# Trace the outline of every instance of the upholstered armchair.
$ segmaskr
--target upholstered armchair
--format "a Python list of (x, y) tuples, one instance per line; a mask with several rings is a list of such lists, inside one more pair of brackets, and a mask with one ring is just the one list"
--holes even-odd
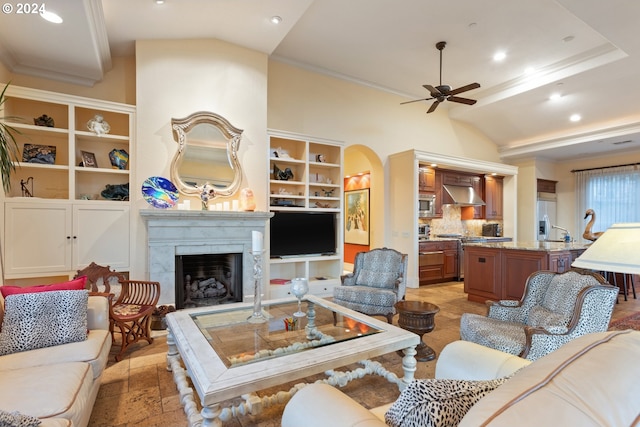
[(607, 283), (600, 274), (573, 269), (561, 274), (548, 271), (539, 271), (530, 275), (526, 282), (523, 296), (520, 301), (508, 300), (487, 302), (488, 311), (487, 316), (466, 313), (461, 317), (460, 334), (462, 339), (522, 357), (533, 361), (553, 351), (573, 339), (585, 334), (607, 330), (619, 290)]
[(343, 306), (368, 315), (384, 315), (390, 324), (395, 313), (394, 304), (404, 298), (406, 290), (407, 255), (390, 248), (378, 248), (367, 252), (360, 252), (356, 254), (353, 273), (341, 276), (341, 285), (334, 288), (334, 302)]

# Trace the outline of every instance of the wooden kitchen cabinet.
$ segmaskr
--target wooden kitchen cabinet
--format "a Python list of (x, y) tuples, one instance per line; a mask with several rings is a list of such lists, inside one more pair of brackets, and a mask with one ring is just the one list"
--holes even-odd
[(423, 241), (419, 243), (419, 278), (420, 284), (431, 284), (449, 281), (456, 278), (458, 274), (458, 262), (457, 241), (452, 240), (450, 241)]
[(418, 183), (419, 191), (422, 192), (432, 193), (436, 191), (435, 173), (435, 169), (427, 167), (421, 166), (419, 169)]
[(505, 299), (518, 300), (522, 297), (526, 280), (533, 272), (541, 270), (549, 270), (561, 273), (570, 269), (572, 260), (581, 254), (586, 249), (580, 247), (564, 248), (564, 243), (548, 244), (550, 248), (533, 248), (529, 245), (540, 245), (536, 243), (520, 245), (517, 243), (506, 246), (465, 245), (465, 272), (464, 289), (471, 301), (482, 302), (489, 300), (500, 300)]
[(503, 177), (491, 176), (485, 176), (485, 202), (486, 204), (484, 208), (485, 213), (484, 218), (490, 220), (498, 220), (503, 219)]

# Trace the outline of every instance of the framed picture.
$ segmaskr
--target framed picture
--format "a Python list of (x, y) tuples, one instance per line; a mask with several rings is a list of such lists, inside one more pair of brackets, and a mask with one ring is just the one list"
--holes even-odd
[(349, 244), (366, 245), (370, 245), (369, 234), (370, 217), (369, 206), (369, 189), (360, 189), (362, 190), (345, 191), (345, 205), (346, 209), (344, 235), (344, 241)]
[(82, 155), (83, 165), (85, 167), (91, 167), (96, 168), (98, 167), (95, 155), (94, 153), (83, 151), (81, 151)]
[(23, 156), (22, 161), (29, 163), (49, 164), (51, 165), (55, 164), (56, 152), (56, 147), (47, 145), (25, 144), (23, 151)]

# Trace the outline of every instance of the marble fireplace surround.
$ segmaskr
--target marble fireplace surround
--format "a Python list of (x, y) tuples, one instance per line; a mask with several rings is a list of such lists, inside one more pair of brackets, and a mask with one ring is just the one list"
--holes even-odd
[[(267, 222), (274, 213), (263, 212), (157, 210), (141, 210), (140, 214), (147, 227), (149, 280), (161, 282), (161, 292), (158, 304), (175, 304), (175, 256), (183, 255), (243, 253), (242, 280), (243, 302), (252, 302), (254, 293), (253, 274), (253, 258), (250, 253), (252, 246), (252, 231), (256, 230), (265, 234)], [(263, 257), (263, 267), (266, 261)]]

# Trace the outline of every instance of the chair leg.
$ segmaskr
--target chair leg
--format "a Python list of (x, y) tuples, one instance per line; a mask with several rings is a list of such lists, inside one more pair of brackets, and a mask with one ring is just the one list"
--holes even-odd
[(150, 320), (151, 316), (145, 316), (144, 318), (133, 321), (115, 321), (115, 322), (120, 330), (121, 336), (121, 347), (119, 353), (114, 357), (117, 362), (121, 361), (128, 347), (142, 339), (146, 340), (150, 344), (152, 344), (154, 339), (150, 335)]
[(385, 316), (386, 318), (388, 323), (390, 324), (394, 323), (393, 322), (394, 313), (389, 313)]

